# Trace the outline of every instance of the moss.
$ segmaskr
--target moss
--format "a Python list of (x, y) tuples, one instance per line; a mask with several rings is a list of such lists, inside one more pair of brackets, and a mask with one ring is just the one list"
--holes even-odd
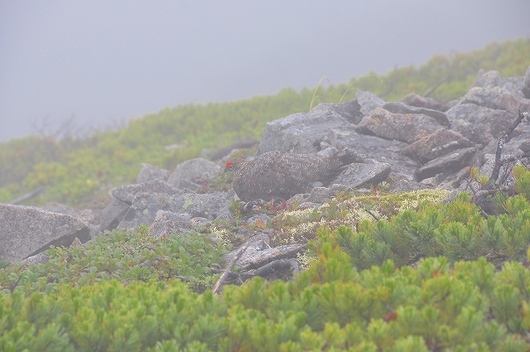
[(323, 227), (334, 229), (340, 226), (346, 226), (355, 228), (363, 221), (373, 221), (383, 219), (388, 219), (401, 211), (418, 208), (420, 204), (439, 203), (450, 193), (445, 190), (420, 190), (408, 192), (378, 195), (357, 195), (353, 192), (341, 194), (330, 201), (315, 209), (293, 210), (288, 210), (280, 213), (271, 220), (271, 227), (275, 229), (271, 243), (275, 245), (298, 242), (306, 242), (315, 238), (317, 229)]

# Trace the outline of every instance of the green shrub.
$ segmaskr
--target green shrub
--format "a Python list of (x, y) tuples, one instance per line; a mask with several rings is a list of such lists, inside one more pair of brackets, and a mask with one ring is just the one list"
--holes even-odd
[(314, 249), (328, 242), (339, 246), (350, 255), (353, 266), (359, 270), (367, 269), (374, 265), (381, 265), (387, 260), (393, 260), (398, 267), (415, 263), (421, 258), (436, 256), (445, 256), (452, 262), (463, 260), (475, 260), (483, 256), (500, 266), (504, 261), (524, 259), (526, 249), (530, 244), (530, 203), (521, 195), (516, 195), (505, 200), (503, 204), (506, 213), (499, 216), (482, 217), (479, 207), (465, 200), (459, 200), (446, 204), (431, 204), (423, 203), (418, 210), (404, 210), (390, 219), (373, 222), (366, 220), (359, 224), (358, 231), (342, 225), (334, 231), (324, 228), (317, 231), (317, 239), (309, 246)]
[(313, 266), (291, 282), (266, 282), (258, 278), (238, 287), (225, 287), (223, 296), (215, 296), (209, 291), (199, 294), (191, 291), (185, 283), (177, 280), (121, 283), (115, 280), (104, 280), (78, 287), (62, 284), (50, 293), (16, 291), (0, 295), (0, 350), (85, 351), (125, 350), (130, 351), (211, 350), (258, 351), (341, 350), (471, 350), (526, 350), (525, 338), (530, 328), (530, 300), (527, 287), (530, 283), (530, 271), (521, 264), (509, 262), (499, 271), (483, 257), (477, 261), (458, 262), (451, 268), (444, 257), (423, 259), (416, 268), (406, 266), (398, 270), (391, 261), (360, 272), (352, 270), (341, 273), (337, 265), (348, 265), (350, 259), (340, 249), (327, 246)]
[(49, 259), (45, 264), (21, 266), (12, 265), (0, 270), (0, 286), (4, 291), (19, 290), (28, 293), (37, 291), (50, 293), (57, 290), (60, 284), (69, 283), (74, 286), (84, 286), (98, 281), (116, 279), (123, 282), (140, 281), (162, 281), (174, 278), (184, 281), (193, 289), (200, 292), (213, 286), (218, 275), (212, 273), (211, 268), (219, 268), (225, 251), (220, 243), (209, 236), (195, 233), (172, 234), (160, 239), (155, 239), (147, 233), (147, 228), (143, 227), (136, 232), (113, 231), (100, 236), (84, 246), (69, 248), (53, 248), (45, 252)]

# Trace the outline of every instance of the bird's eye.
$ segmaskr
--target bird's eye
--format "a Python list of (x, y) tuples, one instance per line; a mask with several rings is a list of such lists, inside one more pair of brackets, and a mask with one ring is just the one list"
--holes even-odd
[(227, 169), (232, 167), (233, 166), (233, 162), (229, 161), (228, 161), (225, 166), (226, 169), (227, 167)]

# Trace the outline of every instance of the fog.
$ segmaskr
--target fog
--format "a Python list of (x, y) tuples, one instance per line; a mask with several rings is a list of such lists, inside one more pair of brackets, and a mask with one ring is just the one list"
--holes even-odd
[(383, 75), (396, 67), (423, 64), (434, 55), (477, 50), (491, 42), (530, 36), (530, 1), (524, 0), (447, 0), (443, 1), (411, 0), (305, 1), (300, 0), (238, 1), (49, 1), (0, 1), (0, 141), (33, 134), (47, 126), (51, 131), (72, 117), (78, 127), (85, 131), (119, 125), (130, 119), (182, 104), (231, 101), (278, 93), (282, 88), (315, 87), (323, 76), (334, 85), (373, 71)]

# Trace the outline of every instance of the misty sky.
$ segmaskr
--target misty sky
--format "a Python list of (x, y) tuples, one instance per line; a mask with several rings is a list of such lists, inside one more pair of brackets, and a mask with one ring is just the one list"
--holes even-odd
[(32, 124), (42, 126), (44, 119), (57, 125), (74, 115), (77, 126), (90, 130), (90, 126), (107, 127), (179, 104), (229, 101), (276, 93), (283, 88), (315, 87), (323, 76), (335, 85), (373, 71), (383, 75), (395, 67), (423, 64), (434, 55), (477, 50), (491, 42), (530, 36), (530, 0), (368, 0), (346, 1), (273, 0), (263, 1), (144, 1), (124, 0), (106, 1), (0, 0), (0, 141), (35, 133)]

